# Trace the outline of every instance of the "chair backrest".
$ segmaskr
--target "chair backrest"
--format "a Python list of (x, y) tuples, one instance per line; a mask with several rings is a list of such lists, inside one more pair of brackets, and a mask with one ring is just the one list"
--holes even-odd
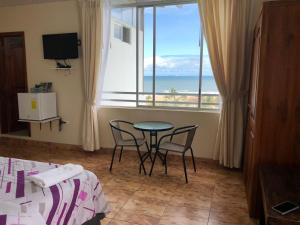
[(195, 125), (191, 126), (191, 127), (187, 129), (187, 134), (185, 146), (185, 149), (191, 148), (192, 144), (196, 131), (198, 127), (198, 125)]
[(133, 136), (131, 133), (121, 128), (121, 124), (132, 125), (130, 126), (134, 125), (130, 122), (122, 120), (112, 120), (109, 122), (111, 127), (114, 140), (116, 144), (120, 141), (124, 140), (123, 139), (122, 132), (124, 133), (131, 134), (129, 135)]
[(118, 120), (113, 120), (109, 122), (111, 127), (113, 137), (116, 144), (123, 139), (122, 136), (120, 128), (120, 121)]

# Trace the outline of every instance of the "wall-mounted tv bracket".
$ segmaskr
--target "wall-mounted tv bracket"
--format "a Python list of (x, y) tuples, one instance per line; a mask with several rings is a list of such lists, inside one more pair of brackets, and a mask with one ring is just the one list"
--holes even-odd
[(68, 63), (66, 58), (65, 60), (64, 58), (63, 63), (58, 61), (57, 59), (56, 62), (56, 68), (59, 69), (69, 69), (73, 67), (71, 65), (69, 61)]
[(79, 38), (77, 41), (78, 46), (81, 46), (81, 40)]

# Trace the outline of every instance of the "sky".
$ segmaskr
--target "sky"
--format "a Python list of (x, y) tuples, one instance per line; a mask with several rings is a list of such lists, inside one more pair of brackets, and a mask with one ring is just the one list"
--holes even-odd
[[(185, 4), (178, 6), (172, 6), (156, 7), (156, 67), (157, 75), (165, 76), (166, 75), (175, 75), (179, 76), (183, 75), (190, 76), (199, 76), (200, 60), (200, 48), (199, 44), (201, 35), (200, 20), (198, 8), (198, 4)], [(152, 74), (153, 40), (153, 7), (145, 8), (144, 15), (144, 61), (145, 75), (148, 76)], [(206, 42), (204, 43), (203, 60), (203, 76), (212, 76), (207, 47)]]
[[(197, 4), (187, 4), (183, 5), (177, 6), (172, 6), (156, 7), (156, 50), (157, 55), (163, 56), (168, 55), (199, 55), (200, 50), (199, 48), (200, 28), (200, 24), (198, 8)], [(145, 43), (152, 43), (150, 44), (145, 44), (145, 57), (152, 57), (153, 35), (153, 7), (145, 9), (144, 19), (145, 27), (144, 25), (145, 33)]]
[[(156, 7), (156, 76), (199, 76), (200, 62), (200, 47), (199, 45), (201, 34), (200, 20), (198, 8), (198, 3), (193, 4), (173, 5)], [(153, 60), (153, 17), (154, 11), (153, 7), (144, 8), (144, 71), (146, 76), (152, 76)], [(204, 40), (203, 59), (203, 76), (213, 76), (210, 64), (206, 42)], [(131, 10), (123, 10), (122, 13), (115, 11), (114, 16), (121, 16), (123, 21), (125, 19), (127, 23), (135, 26), (134, 16)]]

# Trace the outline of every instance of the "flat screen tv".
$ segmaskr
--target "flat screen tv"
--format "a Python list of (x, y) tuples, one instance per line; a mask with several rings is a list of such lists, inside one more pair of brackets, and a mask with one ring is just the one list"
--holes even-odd
[(42, 36), (43, 40), (44, 59), (53, 59), (58, 60), (71, 59), (78, 58), (78, 38), (77, 33), (65, 33), (61, 34), (50, 34), (44, 35)]

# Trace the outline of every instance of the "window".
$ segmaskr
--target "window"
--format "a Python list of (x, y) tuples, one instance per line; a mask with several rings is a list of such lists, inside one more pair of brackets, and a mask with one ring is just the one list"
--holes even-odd
[[(113, 37), (111, 43), (106, 74), (104, 81), (104, 85), (101, 104), (113, 106), (147, 107), (200, 109), (217, 110), (220, 106), (220, 98), (213, 75), (208, 54), (207, 44), (202, 34), (198, 11), (198, 6), (195, 2), (190, 4), (162, 5), (154, 6), (118, 8), (113, 9), (112, 14), (112, 27), (117, 23), (120, 28), (113, 27)], [(123, 31), (125, 26), (128, 31)]]
[(131, 40), (130, 38), (131, 34), (131, 29), (124, 26), (120, 25), (116, 23), (114, 25), (114, 38), (117, 39), (118, 39), (126, 43), (130, 44)]
[(122, 28), (122, 26), (118, 24), (114, 24), (114, 38), (121, 40), (123, 39)]

